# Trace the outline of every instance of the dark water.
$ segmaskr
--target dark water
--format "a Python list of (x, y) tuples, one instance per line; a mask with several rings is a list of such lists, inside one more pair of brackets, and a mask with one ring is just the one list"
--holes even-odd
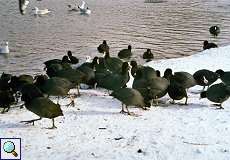
[[(216, 43), (220, 46), (230, 45), (230, 0), (166, 0), (159, 3), (144, 3), (144, 0), (87, 0), (88, 5), (92, 11), (91, 16), (85, 16), (81, 15), (77, 12), (69, 12), (67, 5), (76, 2), (80, 3), (80, 1), (72, 0), (43, 0), (40, 2), (32, 0), (25, 16), (20, 15), (18, 9), (18, 0), (0, 0), (0, 41), (8, 40), (11, 52), (6, 60), (0, 55), (0, 72), (4, 71), (16, 74), (23, 73), (37, 73), (42, 71), (44, 61), (53, 58), (61, 58), (64, 53), (68, 50), (72, 50), (75, 55), (82, 59), (87, 55), (93, 56), (98, 55), (96, 48), (104, 39), (108, 41), (111, 49), (111, 54), (115, 56), (120, 49), (126, 48), (129, 43), (133, 46), (134, 58), (143, 63), (141, 56), (146, 48), (151, 48), (157, 59), (179, 57), (193, 54), (201, 50), (203, 40), (210, 40)], [(51, 14), (41, 17), (34, 17), (31, 10), (36, 6), (39, 8), (48, 8), (52, 10)], [(221, 33), (217, 38), (213, 38), (208, 31), (209, 26), (218, 24), (221, 29)]]

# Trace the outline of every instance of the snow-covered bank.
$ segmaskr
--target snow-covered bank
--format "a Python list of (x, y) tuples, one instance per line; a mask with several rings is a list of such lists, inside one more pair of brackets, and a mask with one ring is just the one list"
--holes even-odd
[(224, 70), (230, 70), (230, 46), (224, 46), (226, 47), (215, 48), (209, 49), (191, 56), (173, 59), (164, 60), (152, 61), (148, 63), (145, 64), (145, 65), (153, 67), (163, 72), (166, 68), (170, 67), (174, 71), (186, 71), (192, 73), (200, 69), (207, 69), (215, 71), (220, 68)]
[[(230, 128), (229, 124), (230, 118), (230, 99), (223, 104), (224, 110), (216, 110), (207, 99), (199, 100), (199, 94), (189, 93), (188, 106), (176, 105), (171, 105), (167, 96), (161, 100), (167, 103), (159, 107), (153, 107), (148, 111), (144, 111), (137, 109), (130, 109), (141, 116), (135, 117), (119, 114), (121, 103), (106, 94), (103, 90), (82, 90), (82, 96), (76, 99), (76, 108), (62, 106), (64, 113), (64, 117), (58, 117), (56, 120), (57, 129), (53, 130), (45, 129), (51, 126), (51, 120), (44, 119), (33, 126), (19, 123), (19, 121), (31, 119), (37, 116), (24, 109), (12, 109), (7, 113), (0, 116), (0, 137), (18, 137), (22, 138), (22, 156), (24, 160), (49, 160), (53, 159), (58, 160), (86, 160), (90, 159), (109, 160), (113, 159), (120, 160), (143, 160), (182, 160), (186, 159), (191, 160), (230, 160)], [(204, 68), (215, 70), (220, 68), (224, 70), (230, 70), (230, 45), (222, 48), (208, 50), (192, 56), (183, 58), (155, 61), (146, 64), (162, 71), (169, 67), (176, 71), (187, 71), (192, 73), (199, 69)], [(68, 100), (64, 99), (59, 103), (68, 104)], [(199, 89), (199, 87), (194, 87), (191, 91)]]

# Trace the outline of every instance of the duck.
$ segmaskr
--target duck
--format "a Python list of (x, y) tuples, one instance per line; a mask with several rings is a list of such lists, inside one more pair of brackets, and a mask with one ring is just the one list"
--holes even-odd
[(220, 76), (216, 73), (212, 71), (206, 69), (202, 69), (197, 71), (193, 74), (193, 78), (195, 79), (197, 85), (203, 86), (203, 91), (207, 85), (209, 89), (209, 86), (215, 82), (219, 77)]
[(203, 50), (209, 49), (212, 48), (217, 48), (218, 46), (214, 43), (209, 43), (206, 39), (203, 43)]
[(10, 51), (9, 50), (8, 42), (6, 41), (4, 45), (1, 47), (0, 48), (0, 54), (9, 54)]
[(217, 36), (218, 36), (220, 32), (220, 28), (216, 25), (212, 26), (209, 28), (210, 35), (211, 34), (216, 37)]
[(109, 52), (109, 47), (106, 40), (103, 40), (103, 43), (98, 46), (97, 49), (99, 53), (104, 53)]
[(34, 15), (44, 15), (50, 13), (51, 11), (47, 9), (43, 9), (43, 10), (38, 9), (38, 7), (34, 7), (33, 11), (34, 9)]
[(224, 84), (230, 86), (230, 72), (228, 72), (230, 71), (226, 72), (221, 69), (219, 69), (214, 73), (217, 73), (218, 74), (220, 79), (221, 79)]
[(29, 3), (29, 0), (19, 0), (19, 9), (21, 14), (24, 15), (26, 13), (26, 9)]
[[(117, 90), (112, 92), (110, 95), (111, 96), (112, 96), (122, 102), (122, 111), (121, 109), (120, 113), (127, 113), (129, 115), (134, 115), (134, 113), (130, 112), (128, 108), (128, 106), (136, 106), (140, 108), (145, 109), (144, 99), (143, 97), (138, 90), (131, 88), (121, 88)], [(124, 109), (126, 108), (127, 111), (124, 111), (126, 110)], [(125, 108), (124, 108), (124, 104), (125, 106)]]
[(219, 84), (215, 84), (208, 88), (207, 91), (204, 91), (200, 93), (200, 99), (205, 98), (206, 98), (212, 102), (217, 103), (219, 103), (216, 105), (220, 107), (216, 109), (225, 109), (222, 107), (222, 103), (228, 99), (230, 95), (230, 87), (225, 85), (224, 83), (217, 83)]
[(130, 45), (129, 44), (127, 49), (123, 49), (119, 51), (118, 56), (120, 59), (124, 59), (129, 58), (132, 56), (132, 51), (131, 53), (132, 46)]
[(152, 61), (150, 60), (154, 59), (153, 52), (152, 54), (151, 49), (148, 48), (146, 52), (143, 53), (143, 59), (147, 59), (147, 61)]

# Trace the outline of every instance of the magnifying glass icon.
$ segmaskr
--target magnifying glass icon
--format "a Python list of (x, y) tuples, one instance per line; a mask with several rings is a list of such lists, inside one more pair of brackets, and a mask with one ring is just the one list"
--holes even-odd
[(16, 158), (18, 156), (17, 152), (15, 150), (15, 146), (13, 142), (9, 141), (8, 141), (3, 144), (3, 148), (6, 153), (10, 153), (13, 154)]

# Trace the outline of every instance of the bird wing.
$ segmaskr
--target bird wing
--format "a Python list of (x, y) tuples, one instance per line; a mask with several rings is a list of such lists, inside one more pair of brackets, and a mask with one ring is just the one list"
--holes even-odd
[(85, 1), (82, 1), (81, 7), (80, 5), (79, 7), (80, 9), (84, 9), (85, 7), (85, 3), (86, 5)]

